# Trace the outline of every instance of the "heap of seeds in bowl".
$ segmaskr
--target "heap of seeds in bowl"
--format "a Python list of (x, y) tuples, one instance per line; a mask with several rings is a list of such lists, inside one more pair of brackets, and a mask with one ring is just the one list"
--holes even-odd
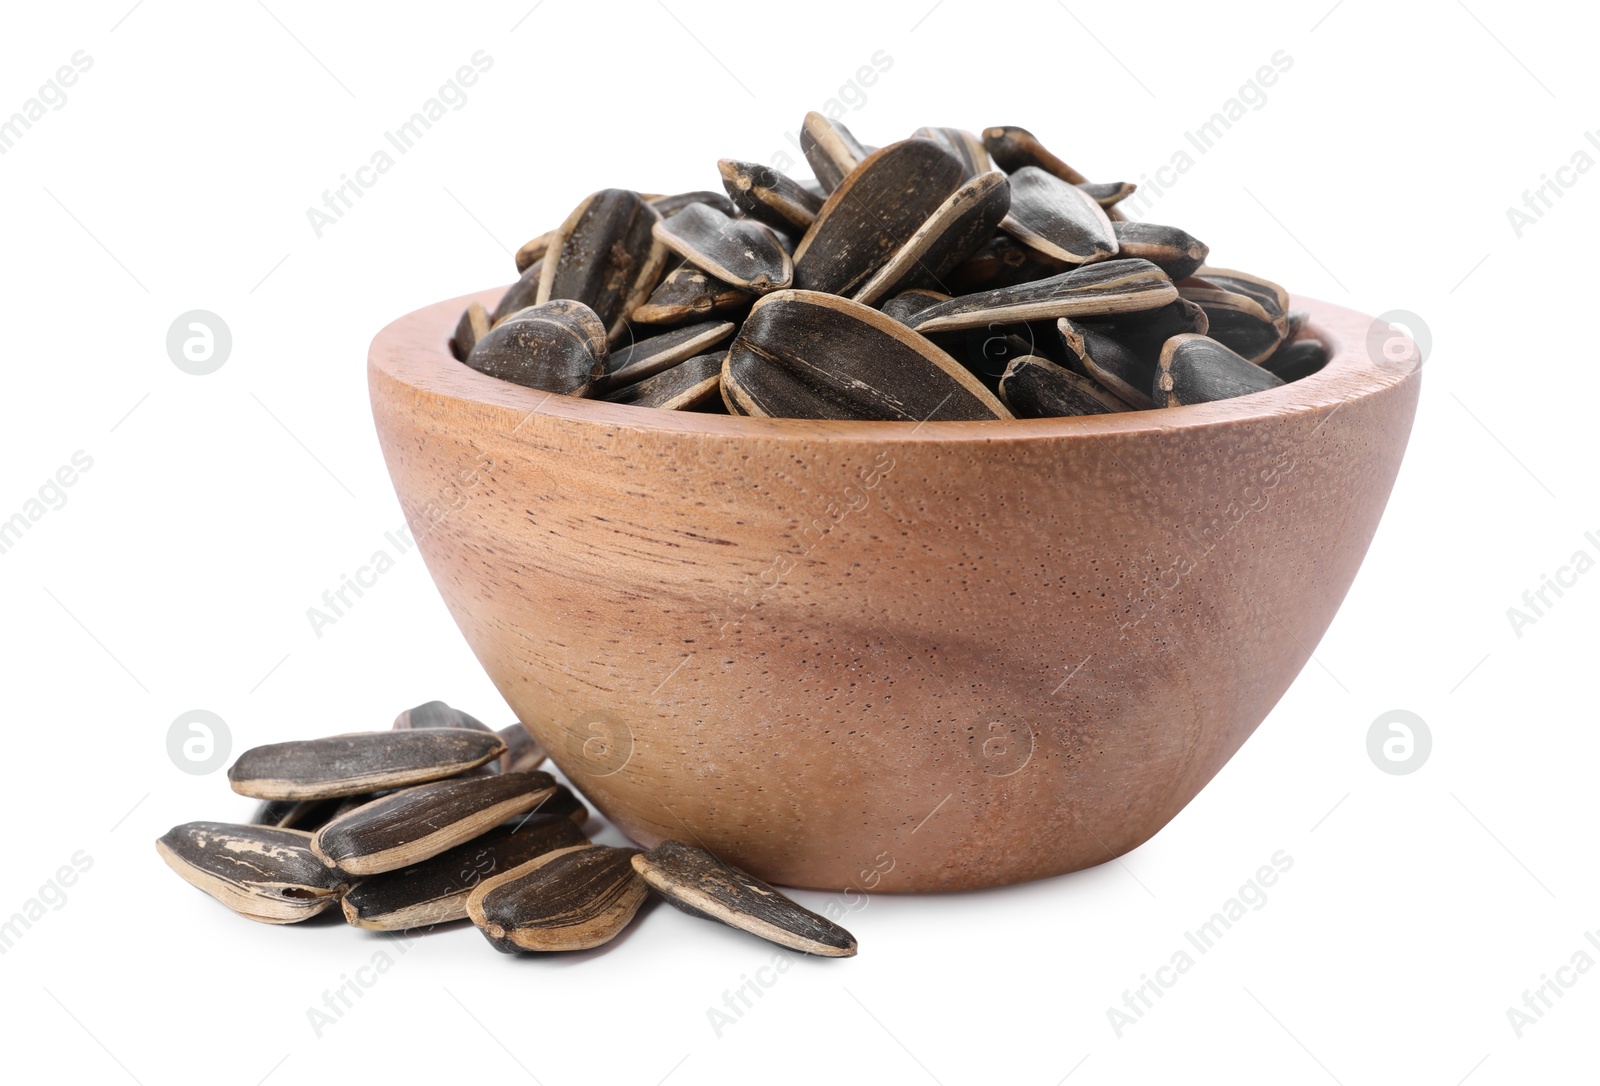
[(580, 798), (539, 768), (548, 756), (519, 723), (498, 731), (437, 700), (401, 712), (390, 729), (254, 747), (240, 756), (227, 774), (234, 791), (261, 801), (248, 822), (195, 821), (176, 826), (156, 841), (158, 854), (179, 876), (243, 917), (276, 926), (297, 923), (338, 907), (351, 925), (372, 930), (413, 931), (470, 920), (496, 949), (506, 952), (584, 950), (607, 943), (623, 931), (646, 901), (656, 895), (692, 915), (721, 922), (799, 952), (829, 957), (853, 956), (858, 946), (850, 932), (699, 846), (668, 840), (647, 851), (596, 844), (584, 832), (593, 818)]
[(519, 277), (491, 312), (475, 302), (462, 315), (450, 344), (454, 357), (485, 374), (544, 391), (650, 408), (786, 418), (925, 421), (1055, 417), (1174, 407), (1258, 392), (1317, 372), (1329, 356), (1283, 288), (1257, 276), (1208, 265), (1209, 247), (1180, 228), (1126, 220), (1117, 206), (1136, 189), (1130, 182), (1091, 182), (1021, 128), (925, 128), (880, 149), (862, 145), (843, 125), (811, 112), (802, 124), (801, 147), (816, 179), (796, 180), (771, 167), (730, 158), (717, 163), (725, 192), (699, 191), (663, 196), (611, 188), (587, 196), (558, 227), (527, 242), (515, 255)]

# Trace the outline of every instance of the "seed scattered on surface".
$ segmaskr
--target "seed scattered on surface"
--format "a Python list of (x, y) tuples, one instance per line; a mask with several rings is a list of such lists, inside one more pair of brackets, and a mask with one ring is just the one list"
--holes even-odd
[(1203, 264), (1210, 250), (1206, 245), (1179, 228), (1143, 222), (1118, 222), (1113, 224), (1120, 255), (1145, 259), (1157, 265), (1172, 279), (1179, 280), (1194, 274)]
[(669, 273), (660, 286), (655, 289), (645, 303), (634, 311), (632, 319), (637, 323), (652, 325), (673, 325), (709, 317), (742, 314), (754, 300), (755, 294), (717, 279), (691, 264), (685, 263)]
[(659, 242), (708, 274), (733, 286), (759, 294), (788, 287), (794, 275), (793, 261), (770, 227), (753, 220), (732, 218), (704, 204), (691, 204), (676, 214), (657, 223), (653, 233)]
[(466, 364), (485, 374), (536, 389), (575, 396), (585, 396), (607, 375), (607, 332), (593, 311), (581, 302), (562, 300), (549, 301), (521, 310), (494, 327), (475, 347)]
[(480, 766), (507, 752), (501, 737), (487, 731), (439, 728), (423, 730), (381, 731), (258, 746), (244, 752), (229, 770), (229, 781), (235, 792), (262, 800), (310, 800), (340, 797), (440, 780)]
[(482, 731), (493, 731), (488, 726), (469, 714), (453, 707), (442, 701), (434, 700), (416, 706), (398, 713), (392, 725), (394, 730), (406, 730), (424, 728), (465, 728)]
[(345, 879), (319, 862), (308, 847), (312, 835), (300, 830), (199, 821), (176, 826), (156, 841), (157, 850), (164, 862), (178, 875), (240, 915), (268, 924), (290, 924), (313, 917), (331, 906), (345, 889)]
[(544, 262), (537, 297), (539, 303), (561, 298), (580, 302), (592, 309), (613, 343), (624, 334), (627, 315), (644, 302), (658, 282), (666, 264), (667, 251), (654, 237), (653, 228), (662, 216), (634, 191), (607, 188), (584, 199), (553, 234)]
[(464, 310), (450, 343), (452, 354), (460, 361), (465, 361), (478, 340), (489, 333), (491, 322), (488, 313), (480, 303), (474, 301)]
[(1206, 336), (1185, 334), (1171, 337), (1162, 350), (1152, 396), (1158, 404), (1173, 407), (1231, 398), (1283, 385), (1283, 380), (1242, 357), (1221, 343)]
[(703, 410), (721, 403), (721, 378), (726, 351), (717, 351), (687, 359), (643, 380), (618, 389), (605, 398), (610, 402), (666, 410)]
[(482, 881), (510, 870), (551, 851), (586, 844), (588, 840), (570, 818), (556, 814), (536, 814), (498, 826), (484, 834), (415, 865), (364, 879), (346, 893), (341, 903), (346, 920), (354, 926), (375, 930), (405, 930), (445, 923), (467, 918), (467, 898)]
[(1099, 204), (1084, 190), (1036, 167), (1028, 166), (1010, 174), (1011, 205), (1001, 226), (1025, 244), (1051, 257), (1076, 266), (1110, 258), (1118, 253), (1118, 243), (1113, 224)]
[(1018, 418), (1045, 418), (1112, 413), (1127, 410), (1127, 405), (1101, 387), (1091, 378), (1075, 372), (1037, 355), (1028, 355), (1011, 360), (999, 384), (1001, 398)]
[(718, 161), (718, 168), (732, 203), (747, 215), (780, 231), (801, 235), (810, 227), (824, 200), (773, 167), (732, 159), (723, 159)]
[(913, 289), (943, 286), (943, 277), (957, 265), (975, 254), (993, 235), (1010, 208), (1010, 185), (1002, 172), (990, 171), (961, 184), (910, 236), (854, 295), (855, 301), (874, 306), (882, 299)]
[(715, 321), (686, 325), (636, 342), (631, 346), (614, 354), (610, 360), (611, 369), (606, 388), (613, 391), (663, 372), (694, 356), (706, 353), (732, 335), (736, 326), (730, 322)]
[(840, 183), (868, 155), (868, 151), (843, 124), (830, 120), (818, 112), (812, 111), (805, 116), (801, 130), (801, 150), (814, 172), (817, 183), (824, 193), (832, 193)]
[(800, 952), (832, 957), (854, 956), (858, 948), (855, 938), (839, 925), (803, 907), (768, 884), (723, 861), (705, 849), (669, 840), (631, 859), (632, 866), (649, 886), (684, 911), (720, 922)]
[(596, 845), (581, 845), (550, 852), (502, 874), (487, 879), (472, 892), (467, 903), (468, 916), (494, 947), (505, 952), (583, 950), (607, 943), (624, 929), (648, 896), (648, 888), (630, 863), (639, 850)]
[(430, 858), (506, 820), (533, 810), (554, 791), (555, 781), (546, 772), (535, 771), (456, 778), (409, 788), (370, 802), (328, 823), (314, 834), (310, 848), (324, 863), (352, 875), (370, 875), (395, 870)]
[(1177, 298), (1172, 281), (1154, 265), (1139, 259), (1121, 259), (1095, 263), (1044, 279), (979, 293), (960, 296), (918, 312), (909, 325), (924, 334), (1059, 317), (1104, 316), (1155, 309)]

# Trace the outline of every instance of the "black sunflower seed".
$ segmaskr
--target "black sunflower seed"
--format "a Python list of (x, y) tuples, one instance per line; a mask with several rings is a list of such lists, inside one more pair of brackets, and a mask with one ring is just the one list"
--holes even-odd
[(552, 794), (556, 782), (546, 772), (532, 771), (456, 778), (413, 787), (379, 798), (331, 821), (312, 836), (311, 849), (323, 863), (353, 875), (372, 875), (412, 865), (475, 837), (503, 821), (531, 811)]
[(374, 732), (258, 746), (244, 752), (227, 772), (234, 792), (260, 799), (297, 800), (334, 798), (433, 781), (463, 773), (504, 754), (507, 745), (492, 732), (461, 728)]
[(930, 140), (908, 139), (873, 152), (833, 190), (794, 252), (795, 288), (850, 295), (899, 250), (965, 180), (962, 164)]
[(1062, 317), (1057, 323), (1059, 337), (1067, 351), (1070, 367), (1092, 378), (1131, 408), (1142, 409), (1156, 406), (1149, 393), (1154, 380), (1158, 353), (1140, 353), (1113, 337)]
[(1091, 379), (1037, 355), (1025, 355), (1011, 361), (999, 383), (1000, 396), (1017, 418), (1044, 418), (1124, 412), (1127, 406)]
[(287, 924), (307, 919), (329, 908), (345, 889), (345, 879), (319, 862), (308, 847), (312, 835), (300, 830), (199, 821), (176, 826), (155, 842), (159, 855), (176, 874), (239, 914), (264, 923)]
[(1282, 286), (1269, 280), (1243, 272), (1203, 265), (1193, 274), (1224, 290), (1252, 298), (1276, 321), (1283, 320), (1283, 330), (1287, 331), (1287, 316), (1290, 311), (1290, 296)]
[(754, 301), (755, 294), (724, 282), (685, 262), (669, 273), (645, 303), (635, 310), (631, 319), (637, 323), (653, 325), (673, 325), (687, 320), (740, 314)]
[(1308, 311), (1301, 309), (1290, 309), (1286, 315), (1285, 342), (1301, 339), (1310, 320)]
[(782, 232), (802, 235), (809, 227), (823, 204), (823, 198), (813, 193), (779, 171), (768, 166), (734, 159), (722, 159), (717, 163), (724, 185), (734, 205), (751, 217)]
[(949, 300), (950, 295), (937, 291), (924, 289), (912, 289), (900, 293), (882, 303), (879, 311), (904, 324), (914, 314), (933, 305)]
[(536, 769), (548, 759), (548, 753), (522, 724), (518, 723), (495, 732), (506, 744), (507, 750), (497, 763), (500, 772), (522, 772)]
[(311, 832), (317, 829), (336, 815), (343, 800), (335, 798), (318, 800), (267, 800), (260, 803), (250, 819), (250, 824)]
[(533, 813), (536, 816), (550, 815), (567, 818), (581, 829), (586, 823), (589, 816), (588, 810), (574, 792), (566, 786), (558, 783), (550, 797), (540, 803)]
[(1110, 258), (1118, 253), (1118, 243), (1112, 222), (1094, 199), (1084, 190), (1037, 167), (1029, 166), (1010, 173), (1011, 205), (1001, 227), (1025, 244), (1051, 257), (1073, 264), (1084, 264)]
[(549, 392), (585, 396), (607, 375), (607, 332), (594, 312), (581, 302), (557, 300), (522, 309), (493, 328), (476, 346), (465, 364), (490, 376)]
[(676, 214), (657, 223), (653, 231), (658, 241), (693, 265), (728, 284), (759, 294), (787, 287), (793, 278), (793, 262), (778, 237), (770, 228), (754, 220), (732, 218), (704, 204), (691, 204)]
[(1179, 228), (1143, 222), (1116, 222), (1113, 226), (1121, 255), (1146, 259), (1160, 267), (1175, 281), (1194, 274), (1203, 263), (1209, 251), (1206, 245)]
[(410, 708), (397, 715), (392, 726), (393, 730), (403, 730), (433, 728), (465, 728), (482, 731), (493, 731), (475, 717), (438, 700), (434, 700)]
[(927, 138), (938, 144), (963, 164), (968, 177), (973, 177), (991, 170), (990, 158), (982, 138), (964, 129), (947, 127), (921, 127), (911, 134), (913, 138)]
[(665, 218), (673, 216), (691, 204), (704, 204), (730, 217), (738, 215), (738, 209), (725, 194), (706, 190), (700, 190), (670, 195), (655, 197), (646, 201)]
[(450, 343), (451, 352), (458, 361), (465, 361), (478, 340), (488, 333), (491, 321), (488, 314), (480, 303), (473, 302), (464, 310)]
[(1286, 314), (1273, 315), (1255, 297), (1230, 291), (1207, 279), (1192, 277), (1179, 282), (1178, 290), (1182, 298), (1199, 306), (1205, 313), (1208, 324), (1207, 335), (1238, 353), (1252, 363), (1263, 361), (1275, 351), (1282, 341), (1287, 324)]
[(829, 957), (851, 957), (857, 952), (857, 941), (846, 929), (805, 908), (765, 882), (725, 862), (703, 848), (668, 840), (645, 853), (635, 853), (631, 860), (633, 869), (653, 888), (675, 906), (692, 915), (712, 919), (797, 951)]
[(537, 297), (541, 303), (560, 298), (580, 302), (594, 310), (613, 342), (622, 335), (627, 316), (650, 295), (664, 272), (668, 251), (654, 238), (652, 229), (662, 216), (635, 192), (609, 188), (586, 197), (553, 234), (544, 261)]
[(490, 327), (497, 325), (513, 314), (536, 304), (540, 281), (543, 269), (543, 258), (530, 265), (521, 274), (518, 280), (507, 289), (489, 316)]
[(1146, 360), (1152, 374), (1162, 347), (1171, 336), (1187, 333), (1207, 334), (1209, 321), (1203, 309), (1191, 302), (1180, 298), (1155, 310), (1134, 314), (1086, 318), (1079, 321), (1085, 328), (1108, 335)]
[(581, 830), (562, 814), (540, 814), (510, 821), (427, 860), (408, 867), (363, 879), (345, 894), (341, 903), (346, 920), (355, 926), (373, 930), (407, 930), (466, 919), (468, 896), (484, 881), (550, 852), (588, 843)]
[(1231, 398), (1261, 391), (1284, 384), (1282, 379), (1253, 364), (1216, 340), (1196, 334), (1184, 334), (1171, 338), (1162, 349), (1158, 369), (1152, 389), (1152, 397), (1159, 406), (1174, 407)]
[(1008, 234), (999, 233), (989, 240), (976, 254), (953, 269), (945, 278), (950, 293), (960, 295), (1001, 288), (1044, 279), (1067, 270), (1071, 265), (1043, 254), (1023, 244)]
[(854, 294), (854, 300), (870, 305), (909, 289), (944, 286), (943, 279), (955, 266), (975, 254), (991, 238), (1010, 206), (1009, 184), (1005, 174), (991, 170), (960, 185)]
[(924, 310), (911, 318), (911, 327), (925, 334), (1034, 320), (1140, 312), (1159, 308), (1176, 298), (1176, 288), (1161, 270), (1143, 259), (1120, 259), (1090, 264), (1041, 280), (954, 298)]
[(467, 899), (468, 916), (494, 947), (505, 952), (583, 950), (606, 943), (622, 931), (648, 896), (648, 887), (633, 869), (631, 859), (639, 850), (596, 845), (581, 845), (553, 851), (481, 883)]
[(1088, 179), (1046, 149), (1030, 131), (1016, 126), (1000, 126), (984, 129), (983, 142), (994, 162), (1009, 174), (1028, 167), (1036, 167), (1062, 180), (1075, 185), (1086, 183)]
[(665, 410), (697, 410), (720, 400), (720, 386), (725, 350), (689, 358), (649, 377), (616, 390), (605, 397), (609, 402)]
[(1302, 338), (1284, 344), (1269, 358), (1260, 364), (1261, 368), (1287, 382), (1299, 380), (1321, 370), (1329, 360), (1328, 350), (1322, 342), (1313, 338)]
[(927, 340), (881, 312), (834, 295), (786, 290), (759, 300), (729, 349), (722, 376), (722, 396), (734, 413), (789, 418), (907, 420), (912, 422), (1008, 418), (1010, 412), (961, 365)]
[(813, 110), (805, 116), (800, 135), (802, 152), (815, 173), (816, 181), (824, 193), (831, 193), (850, 172), (868, 156), (868, 151), (843, 124), (831, 120)]
[(1132, 195), (1137, 189), (1137, 185), (1129, 182), (1106, 182), (1102, 183), (1086, 182), (1077, 186), (1089, 195), (1104, 209), (1109, 211), (1122, 201)]
[[(542, 259), (546, 255), (554, 232), (547, 232), (530, 240), (522, 245), (515, 255), (515, 263), (519, 275), (525, 272), (533, 265)], [(534, 304), (531, 300), (528, 304)]]
[(694, 356), (707, 353), (734, 333), (735, 324), (725, 321), (710, 321), (681, 326), (641, 340), (611, 356), (611, 370), (605, 389), (610, 393), (663, 372)]

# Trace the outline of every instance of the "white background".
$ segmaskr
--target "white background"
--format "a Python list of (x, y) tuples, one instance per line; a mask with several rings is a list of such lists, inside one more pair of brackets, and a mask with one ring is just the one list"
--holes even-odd
[[(8, 724), (0, 919), (24, 908), (76, 853), (93, 864), (0, 959), (7, 1072), (99, 1082), (455, 1081), (1101, 1083), (1140, 1081), (1495, 1083), (1591, 1080), (1600, 968), (1584, 974), (1519, 1038), (1506, 1014), (1600, 931), (1593, 792), (1599, 747), (1593, 679), (1600, 573), (1587, 573), (1518, 637), (1506, 613), (1581, 548), (1597, 558), (1591, 326), (1600, 175), (1585, 175), (1518, 238), (1506, 210), (1571, 159), (1595, 125), (1594, 27), (1511, 0), (1117, 5), (1041, 2), (722, 4), (359, 5), (119, 2), (12, 7), (0, 43), (0, 117), (10, 113), (81, 49), (94, 64), (0, 159), (7, 356), (0, 520), (17, 512), (80, 449), (94, 464), (0, 561)], [(501, 726), (511, 718), (463, 643), (414, 551), (319, 639), (305, 613), (402, 523), (370, 423), (363, 362), (373, 332), (408, 309), (511, 279), (511, 252), (596, 187), (715, 188), (718, 156), (768, 160), (879, 51), (892, 62), (844, 117), (863, 141), (886, 144), (920, 125), (1024, 124), (1093, 178), (1140, 180), (1282, 49), (1293, 67), (1143, 218), (1182, 225), (1211, 244), (1214, 260), (1369, 313), (1413, 310), (1434, 341), (1412, 443), (1370, 557), (1314, 660), (1243, 750), (1172, 824), (1121, 862), (1026, 887), (948, 896), (874, 897), (845, 920), (863, 946), (857, 959), (799, 961), (719, 1036), (707, 1012), (772, 958), (767, 944), (656, 906), (610, 948), (561, 958), (510, 959), (462, 927), (401, 943), (332, 923), (280, 929), (243, 922), (180, 882), (157, 861), (152, 839), (190, 818), (243, 819), (252, 803), (169, 759), (167, 727), (190, 708), (221, 714), (233, 746), (384, 726), (401, 707), (441, 697)], [(305, 214), (480, 49), (494, 64), (453, 111), (319, 239)], [(1247, 917), (1120, 1037), (1106, 1015), (1280, 849), (1294, 864)], [(232, 355), (212, 376), (180, 373), (164, 347), (169, 323), (190, 309), (213, 310), (232, 329)], [(1408, 776), (1381, 773), (1366, 752), (1368, 725), (1392, 708), (1420, 713), (1434, 737), (1427, 764)], [(320, 1037), (306, 1011), (381, 952), (395, 963)]]

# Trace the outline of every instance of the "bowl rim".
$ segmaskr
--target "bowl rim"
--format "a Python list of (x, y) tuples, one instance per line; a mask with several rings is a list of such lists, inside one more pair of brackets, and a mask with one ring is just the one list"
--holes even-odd
[(506, 287), (494, 287), (427, 305), (389, 322), (371, 341), (368, 358), (369, 385), (376, 401), (379, 377), (427, 396), (481, 408), (495, 408), (517, 416), (513, 432), (533, 417), (621, 429), (713, 437), (856, 442), (991, 442), (1024, 439), (1094, 438), (1243, 424), (1256, 420), (1335, 411), (1344, 404), (1391, 389), (1417, 376), (1424, 361), (1411, 337), (1398, 333), (1385, 340), (1405, 347), (1404, 358), (1377, 357), (1369, 342), (1377, 320), (1343, 306), (1293, 294), (1290, 307), (1309, 312), (1308, 330), (1329, 345), (1329, 362), (1315, 374), (1262, 392), (1204, 404), (1062, 418), (930, 422), (779, 419), (661, 410), (545, 392), (482, 374), (457, 360), (447, 346), (464, 308), (475, 300), (491, 310)]

